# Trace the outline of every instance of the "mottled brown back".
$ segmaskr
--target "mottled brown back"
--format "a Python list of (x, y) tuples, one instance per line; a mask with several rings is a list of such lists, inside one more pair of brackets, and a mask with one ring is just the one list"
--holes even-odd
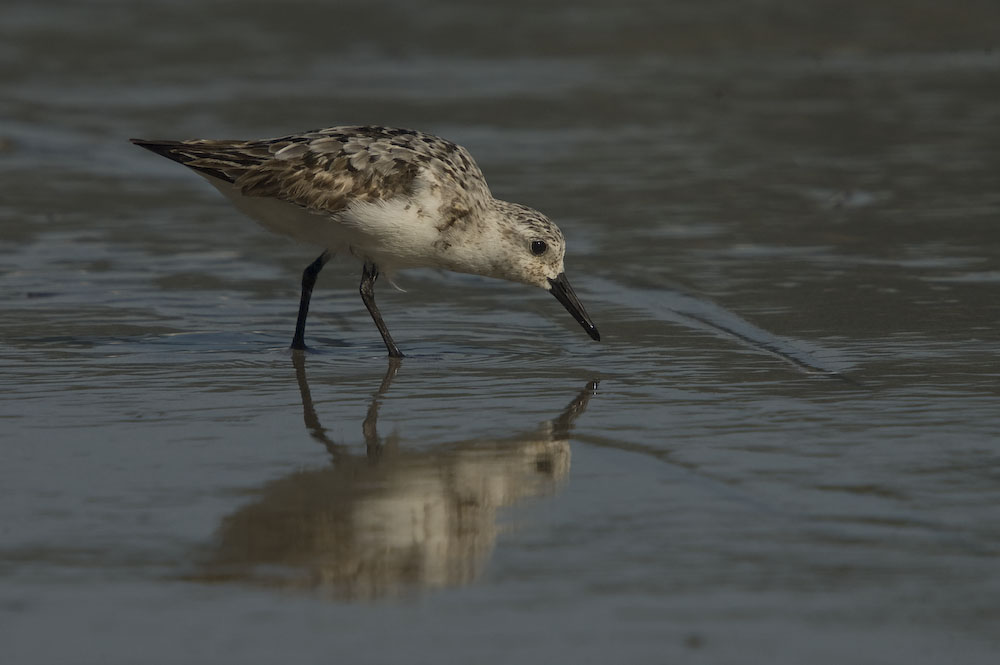
[(444, 139), (412, 130), (370, 126), (341, 126), (302, 133), (279, 138), (247, 141), (231, 140), (146, 141), (133, 138), (132, 142), (187, 166), (203, 174), (232, 183), (247, 197), (271, 197), (313, 209), (334, 212), (340, 211), (353, 201), (372, 201), (406, 195), (412, 192), (414, 182), (422, 171), (435, 183), (447, 184), (457, 198), (458, 207), (469, 210), (478, 206), (490, 196), (484, 177), (468, 151)]

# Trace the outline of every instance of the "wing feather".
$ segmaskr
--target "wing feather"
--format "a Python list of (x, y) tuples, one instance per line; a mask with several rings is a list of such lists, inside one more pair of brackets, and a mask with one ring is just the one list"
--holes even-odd
[(273, 139), (247, 141), (229, 140), (152, 141), (132, 139), (133, 143), (185, 165), (200, 173), (232, 183), (246, 196), (275, 198), (311, 209), (334, 213), (343, 210), (352, 202), (384, 200), (411, 194), (421, 173), (431, 182), (447, 186), (454, 207), (470, 209), (490, 196), (484, 177), (469, 153), (462, 147), (440, 138), (412, 130), (367, 126), (346, 126), (319, 130)]

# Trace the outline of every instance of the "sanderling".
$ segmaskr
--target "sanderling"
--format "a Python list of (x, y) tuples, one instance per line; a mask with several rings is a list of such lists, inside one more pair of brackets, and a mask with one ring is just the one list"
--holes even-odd
[(384, 341), (390, 357), (402, 357), (387, 328), (374, 301), (373, 286), (380, 272), (390, 279), (397, 270), (422, 266), (499, 278), (535, 286), (550, 291), (595, 341), (600, 339), (598, 330), (578, 299), (564, 274), (565, 239), (556, 225), (535, 209), (494, 198), (479, 167), (465, 148), (438, 137), (411, 130), (371, 126), (341, 126), (270, 139), (169, 141), (130, 139), (133, 143), (191, 168), (221, 191), (236, 207), (272, 231), (326, 248), (303, 272), (299, 312), (291, 348), (305, 349), (304, 330), (312, 291), (319, 272), (335, 253), (346, 251), (363, 262), (360, 294)]

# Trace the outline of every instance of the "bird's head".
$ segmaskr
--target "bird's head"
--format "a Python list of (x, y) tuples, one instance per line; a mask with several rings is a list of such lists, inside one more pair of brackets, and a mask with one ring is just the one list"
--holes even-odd
[(561, 230), (543, 214), (529, 207), (504, 201), (494, 200), (499, 236), (499, 251), (495, 252), (492, 266), (493, 276), (538, 287), (551, 292), (595, 341), (600, 339), (598, 330), (578, 299), (566, 277), (564, 269), (565, 241)]

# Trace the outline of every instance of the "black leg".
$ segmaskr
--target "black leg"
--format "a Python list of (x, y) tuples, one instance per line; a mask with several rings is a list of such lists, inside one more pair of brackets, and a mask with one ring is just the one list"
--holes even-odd
[(360, 293), (364, 303), (381, 334), (388, 351), (389, 358), (402, 358), (403, 355), (393, 341), (374, 300), (374, 284), (379, 274), (377, 266), (373, 262), (366, 260), (363, 269), (360, 287)]
[(295, 332), (291, 346), (295, 350), (305, 350), (304, 331), (311, 296), (318, 274), (332, 256), (329, 251), (325, 251), (303, 271), (301, 297)]

